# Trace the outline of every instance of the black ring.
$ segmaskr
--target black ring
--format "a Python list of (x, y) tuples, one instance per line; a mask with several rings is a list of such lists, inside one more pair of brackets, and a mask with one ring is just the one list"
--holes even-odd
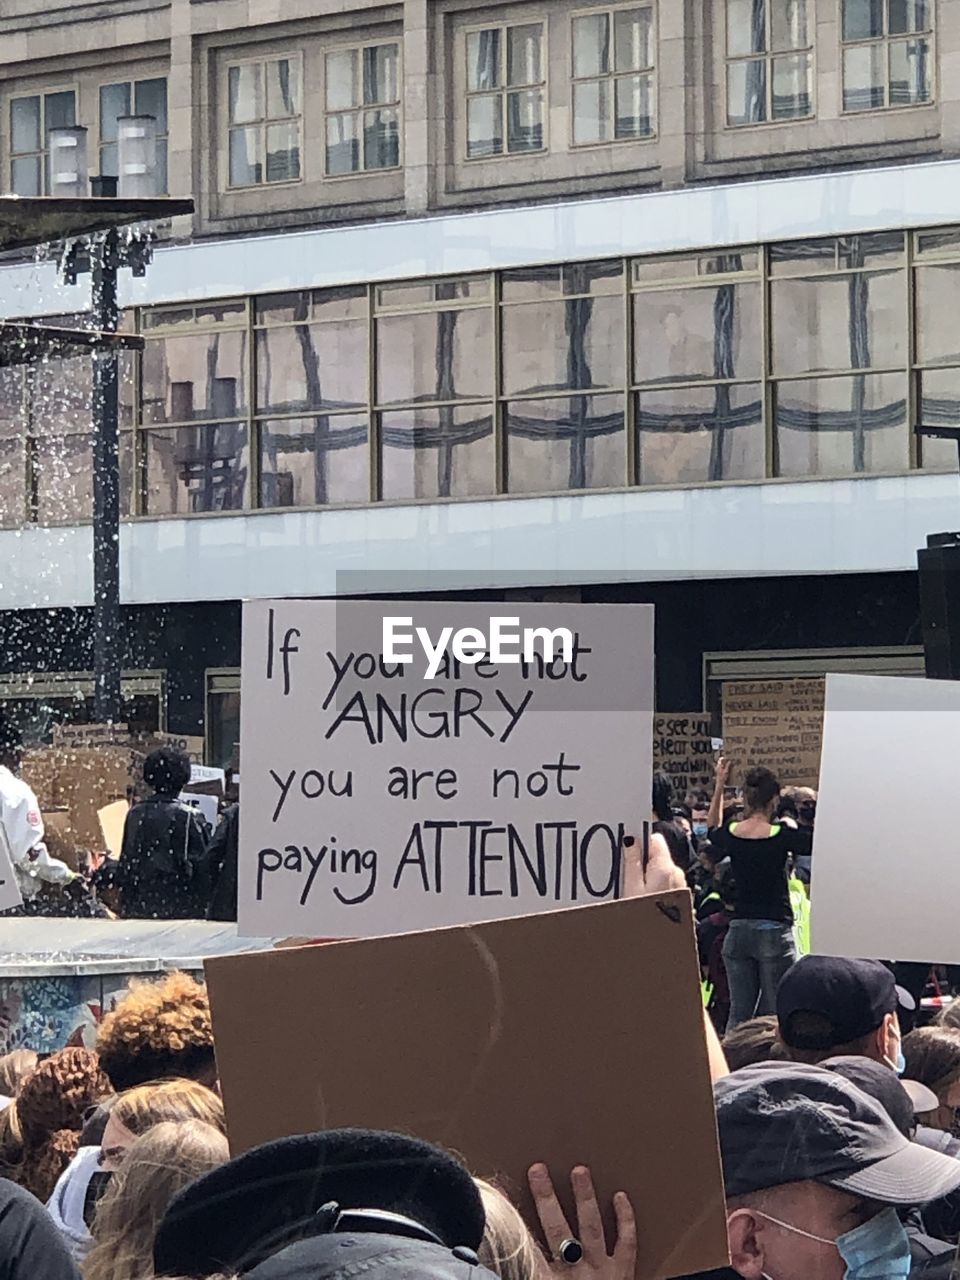
[(573, 1238), (568, 1238), (561, 1242), (558, 1253), (560, 1260), (568, 1265), (575, 1265), (581, 1261), (584, 1255), (582, 1244), (577, 1240)]

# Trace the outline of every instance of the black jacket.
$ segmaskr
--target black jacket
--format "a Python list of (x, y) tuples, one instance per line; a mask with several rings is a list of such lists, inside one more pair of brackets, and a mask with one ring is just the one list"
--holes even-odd
[(121, 915), (125, 918), (174, 919), (204, 918), (206, 893), (203, 877), (203, 860), (209, 837), (209, 828), (200, 815), (173, 797), (154, 795), (131, 809), (126, 818), (122, 847), (115, 882), (120, 894)]
[(220, 921), (233, 921), (237, 920), (239, 805), (235, 804), (229, 808), (222, 818), (205, 855), (205, 877), (211, 888), (206, 919)]

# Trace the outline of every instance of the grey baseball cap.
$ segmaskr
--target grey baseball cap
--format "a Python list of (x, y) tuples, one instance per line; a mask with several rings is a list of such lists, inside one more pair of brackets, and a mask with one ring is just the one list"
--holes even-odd
[(725, 1185), (728, 1198), (794, 1182), (814, 1181), (887, 1204), (909, 1206), (935, 1200), (960, 1187), (960, 1160), (919, 1146), (903, 1135), (880, 1104), (847, 1079), (822, 1067), (796, 1063), (765, 1062), (743, 1068), (715, 1083), (715, 1098)]

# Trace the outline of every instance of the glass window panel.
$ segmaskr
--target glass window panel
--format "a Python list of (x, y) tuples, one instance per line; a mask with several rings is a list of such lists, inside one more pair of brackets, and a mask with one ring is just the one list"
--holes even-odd
[(623, 280), (623, 268), (619, 260), (567, 264), (563, 266), (525, 267), (502, 272), (501, 281), (501, 296), (504, 302), (545, 300), (565, 295), (621, 293)]
[(610, 141), (612, 135), (611, 122), (610, 80), (595, 80), (574, 83), (573, 88), (574, 116), (574, 143), (581, 145)]
[(891, 42), (889, 51), (890, 67), (890, 106), (911, 105), (931, 101), (932, 57), (930, 42), (924, 38)]
[(923, 364), (960, 364), (960, 328), (956, 325), (957, 300), (960, 294), (960, 262), (918, 268), (915, 273), (916, 287), (916, 325), (917, 361)]
[(843, 39), (847, 41), (862, 40), (883, 36), (883, 10), (884, 0), (842, 0), (842, 25)]
[(157, 140), (157, 177), (158, 191), (165, 194), (168, 190), (168, 145), (167, 138)]
[(364, 165), (365, 169), (392, 168), (399, 167), (400, 161), (399, 115), (395, 108), (381, 108), (364, 113)]
[(766, 122), (766, 61), (762, 59), (731, 63), (727, 69), (727, 119), (729, 125), (742, 125)]
[(759, 284), (729, 284), (720, 286), (638, 293), (633, 302), (635, 381), (647, 383), (758, 377), (761, 370), (762, 344), (761, 293)]
[(76, 124), (75, 111), (75, 94), (73, 90), (44, 94), (45, 127), (47, 134), (53, 129), (65, 127), (72, 127)]
[(889, 0), (888, 30), (892, 34), (903, 34), (930, 30), (932, 26), (932, 0)]
[(382, 405), (479, 398), (491, 395), (494, 383), (492, 313), (488, 307), (465, 310), (452, 309), (429, 313), (384, 316), (377, 323), (377, 402)]
[(467, 127), (468, 131), (467, 152), (469, 158), (478, 158), (499, 155), (503, 149), (502, 101), (500, 95), (481, 96), (468, 99), (467, 112)]
[(120, 508), (121, 516), (127, 517), (133, 514), (134, 506), (133, 498), (134, 476), (134, 433), (129, 430), (125, 430), (120, 433), (119, 444), (119, 470)]
[(587, 297), (558, 302), (532, 303), (502, 308), (503, 390), (505, 395), (623, 385), (625, 349), (623, 327), (623, 304), (619, 297)]
[(727, 46), (728, 56), (738, 57), (766, 50), (766, 7), (765, 0), (727, 0)]
[(507, 447), (508, 490), (513, 493), (549, 492), (587, 488), (617, 487), (625, 484), (625, 455), (624, 401), (622, 395), (575, 395), (543, 400), (512, 401), (506, 405), (504, 418)]
[(249, 465), (249, 455), (246, 424), (240, 422), (145, 431), (141, 436), (146, 468), (145, 514), (190, 514), (243, 509)]
[(491, 90), (500, 86), (500, 53), (501, 31), (497, 28), (469, 33), (467, 37), (468, 88), (470, 92)]
[(642, 70), (654, 66), (653, 45), (653, 13), (651, 8), (642, 8), (634, 10), (622, 10), (614, 12), (615, 69), (619, 72)]
[(837, 240), (833, 238), (772, 244), (769, 251), (770, 272), (772, 276), (789, 275), (831, 273), (837, 270)]
[(39, 157), (15, 157), (11, 163), (11, 185), (13, 193), (25, 197), (42, 195), (41, 176), (41, 161)]
[(781, 375), (849, 368), (894, 367), (904, 365), (907, 357), (905, 296), (902, 272), (858, 273), (826, 279), (776, 281), (771, 289), (774, 370)]
[(165, 77), (136, 81), (134, 92), (136, 114), (144, 114), (153, 116), (157, 123), (156, 127), (159, 134), (165, 134), (168, 128), (167, 105), (167, 82)]
[[(919, 376), (920, 423), (925, 427), (956, 430), (960, 439), (960, 367), (923, 371)], [(957, 442), (953, 439), (939, 439), (922, 437), (920, 441), (921, 464), (924, 468), (957, 471)]]
[(418, 306), (424, 303), (432, 303), (435, 299), (434, 285), (424, 282), (416, 282), (393, 285), (378, 286), (376, 293), (376, 303), (378, 307), (400, 307), (409, 308)]
[(100, 142), (116, 142), (118, 135), (118, 118), (130, 115), (130, 83), (117, 83), (100, 86)]
[(695, 278), (699, 275), (699, 257), (695, 255), (666, 255), (646, 257), (634, 260), (632, 264), (634, 281), (639, 284), (649, 284), (680, 279)]
[(259, 125), (231, 129), (229, 133), (229, 157), (230, 185), (236, 187), (256, 185), (262, 181), (262, 166), (258, 156), (261, 132)]
[(354, 321), (335, 324), (302, 324), (258, 330), (256, 335), (257, 385), (257, 409), (262, 412), (291, 413), (321, 407), (334, 409), (361, 406), (367, 404), (368, 364), (368, 342), (366, 321)]
[(367, 292), (362, 286), (326, 290), (308, 291), (271, 295), (255, 299), (255, 315), (257, 324), (273, 324), (305, 320), (312, 318), (318, 321), (335, 322), (346, 320), (365, 319), (367, 314)]
[(400, 500), (420, 498), (485, 496), (496, 492), (492, 406), (488, 404), (471, 405), (396, 411), (381, 414), (381, 493), (384, 500)]
[(653, 116), (653, 88), (652, 75), (627, 76), (617, 79), (615, 89), (615, 138), (620, 139), (652, 136), (654, 131)]
[(507, 120), (507, 150), (511, 153), (540, 150), (543, 146), (543, 90), (538, 89), (507, 93), (506, 98)]
[(23, 439), (13, 436), (5, 436), (0, 431), (0, 527), (18, 527), (25, 522), (26, 513), (25, 448)]
[(875, 44), (845, 49), (843, 57), (843, 103), (845, 111), (858, 111), (881, 108), (885, 105), (886, 63), (886, 48), (884, 44)]
[(575, 18), (572, 23), (573, 39), (573, 66), (575, 79), (606, 74), (610, 69), (609, 16), (604, 13), (596, 13)]
[(92, 450), (92, 435), (88, 433), (63, 436), (45, 436), (35, 441), (34, 464), (37, 498), (37, 518), (40, 524), (53, 525), (89, 522), (92, 518), (93, 473)]
[(809, 380), (780, 384), (776, 390), (775, 427), (779, 476), (844, 475), (909, 469), (909, 434), (906, 421), (906, 377), (900, 373)]
[(512, 27), (507, 29), (507, 75), (506, 82), (508, 86), (534, 85), (540, 83), (543, 78), (541, 66), (541, 37), (542, 29), (539, 23)]
[(399, 101), (399, 45), (392, 43), (363, 49), (363, 99), (365, 104), (393, 103)]
[(699, 276), (707, 276), (724, 275), (745, 272), (757, 272), (759, 263), (759, 253), (755, 250), (734, 251), (712, 255), (701, 256), (698, 261)]
[(760, 383), (738, 385), (651, 389), (636, 394), (637, 453), (640, 483), (648, 485), (674, 485), (757, 478), (764, 476), (763, 392)]
[(261, 506), (266, 507), (302, 507), (332, 503), (365, 503), (369, 501), (369, 422), (365, 414), (341, 415), (323, 415), (281, 420), (267, 420), (260, 423), (260, 443)]
[(904, 240), (903, 233), (897, 231), (838, 237), (837, 242), (839, 267), (856, 268), (868, 266), (892, 266), (902, 261), (904, 254)]
[(812, 57), (807, 52), (772, 59), (772, 80), (773, 96), (772, 111), (774, 119), (786, 119), (807, 117), (812, 113), (813, 82), (812, 77)]
[(33, 435), (61, 435), (90, 432), (93, 413), (93, 363), (90, 358), (77, 357), (62, 359), (52, 358), (39, 361), (31, 369), (29, 382), (30, 430)]
[(300, 70), (298, 61), (284, 58), (271, 60), (265, 64), (266, 87), (266, 113), (268, 119), (277, 120), (299, 114), (300, 93), (299, 76)]
[(300, 178), (300, 130), (298, 121), (267, 125), (265, 132), (266, 138), (266, 182), (294, 181)]
[(252, 63), (229, 68), (228, 77), (229, 118), (231, 124), (244, 124), (262, 119), (264, 114), (261, 68), (260, 64)]
[(117, 177), (119, 173), (118, 160), (118, 143), (111, 143), (100, 146), (100, 175)]
[(40, 96), (13, 99), (11, 103), (11, 151), (15, 153), (35, 151), (40, 149)]
[(231, 418), (246, 411), (247, 361), (246, 334), (242, 331), (225, 331), (218, 333), (171, 337), (148, 342), (142, 355), (142, 390), (143, 422), (148, 423), (183, 422)]
[(326, 110), (340, 110), (358, 106), (360, 101), (360, 87), (356, 49), (329, 52), (325, 58), (326, 78)]
[(771, 9), (771, 45), (773, 51), (807, 48), (812, 42), (808, 20), (808, 7), (807, 0), (774, 0)]
[(328, 116), (326, 123), (326, 172), (331, 175), (349, 174), (360, 170), (359, 116), (355, 113)]
[(918, 255), (929, 254), (941, 254), (948, 253), (952, 255), (960, 254), (960, 228), (950, 228), (943, 230), (916, 232), (916, 251)]

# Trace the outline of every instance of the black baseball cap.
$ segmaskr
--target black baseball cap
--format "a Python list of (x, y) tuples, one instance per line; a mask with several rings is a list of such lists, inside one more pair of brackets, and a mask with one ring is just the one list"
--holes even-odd
[(317, 1212), (332, 1202), (341, 1210), (373, 1210), (400, 1215), (420, 1225), (443, 1246), (476, 1250), (482, 1238), (486, 1218), (479, 1192), (466, 1167), (450, 1153), (422, 1140), (391, 1132), (356, 1129), (340, 1129), (282, 1139), (254, 1148), (198, 1179), (175, 1198), (161, 1222), (154, 1246), (155, 1274), (196, 1277), (247, 1271), (290, 1244), (317, 1233)]
[[(809, 954), (797, 961), (784, 975), (777, 990), (776, 1001), (780, 1037), (789, 1047), (817, 1052), (858, 1040), (878, 1028), (886, 1015), (901, 1009), (908, 1011), (915, 1009), (915, 1002), (907, 991), (896, 985), (892, 972), (879, 961)], [(812, 1015), (821, 1021), (822, 1029), (802, 1026), (798, 1015)]]
[(915, 1114), (935, 1110), (939, 1103), (937, 1096), (922, 1083), (899, 1078), (888, 1066), (862, 1056), (843, 1055), (823, 1060), (819, 1065), (842, 1075), (882, 1105), (899, 1129), (909, 1138), (913, 1132)]
[(960, 1160), (912, 1143), (896, 1126), (881, 1104), (846, 1078), (826, 1068), (799, 1063), (765, 1062), (742, 1068), (715, 1083), (715, 1098), (726, 1194), (731, 1198), (794, 1182), (813, 1181), (887, 1204), (906, 1207), (934, 1200), (960, 1188)]
[(317, 1236), (294, 1243), (244, 1274), (244, 1280), (354, 1280), (359, 1275), (375, 1274), (378, 1280), (492, 1280), (492, 1273), (480, 1265), (475, 1254), (463, 1249), (452, 1250), (438, 1244), (386, 1235), (349, 1233)]

